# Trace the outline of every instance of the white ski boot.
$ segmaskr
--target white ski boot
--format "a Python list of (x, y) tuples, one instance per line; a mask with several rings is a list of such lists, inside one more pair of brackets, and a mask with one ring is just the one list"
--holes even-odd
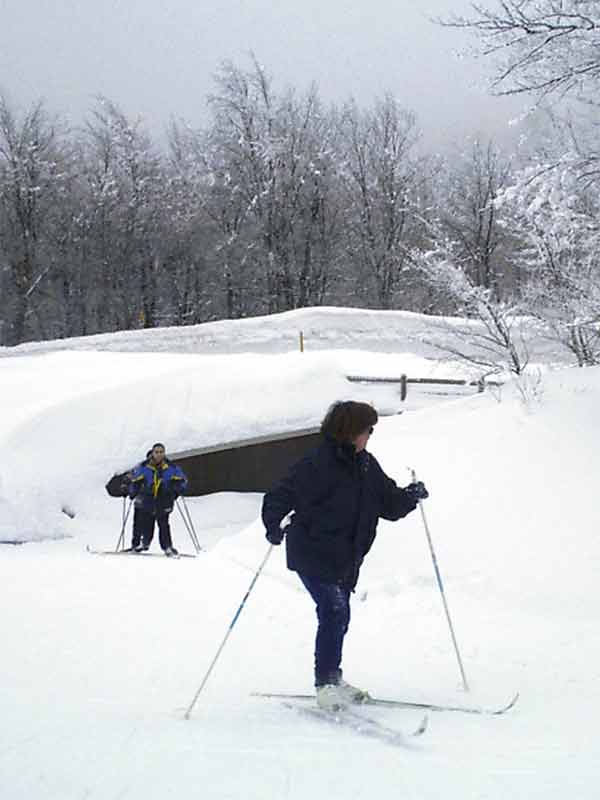
[(359, 704), (367, 702), (370, 698), (368, 691), (356, 687), (340, 678), (337, 688), (345, 698), (348, 703)]
[(344, 710), (350, 702), (347, 695), (339, 685), (333, 684), (326, 684), (316, 688), (316, 697), (317, 705), (322, 709), (331, 712), (336, 712)]

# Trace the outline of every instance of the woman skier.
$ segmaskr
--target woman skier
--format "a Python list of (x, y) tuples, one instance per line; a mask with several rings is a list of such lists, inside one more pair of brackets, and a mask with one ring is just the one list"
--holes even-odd
[[(348, 401), (333, 403), (321, 424), (322, 444), (293, 466), (286, 477), (265, 495), (261, 512), (267, 539), (273, 545), (281, 544), (285, 533), (288, 569), (296, 572), (315, 603), (318, 622), (315, 647), (315, 686), (318, 706), (330, 710), (339, 710), (349, 703), (365, 701), (369, 694), (343, 680), (341, 666), (343, 642), (350, 622), (350, 594), (354, 591), (363, 561), (374, 541), (379, 518), (395, 521), (417, 508), (418, 501), (429, 497), (423, 482), (413, 482), (401, 489), (384, 472), (377, 461), (365, 448), (378, 418), (375, 408), (365, 403)], [(291, 522), (282, 530), (281, 523), (292, 510)]]

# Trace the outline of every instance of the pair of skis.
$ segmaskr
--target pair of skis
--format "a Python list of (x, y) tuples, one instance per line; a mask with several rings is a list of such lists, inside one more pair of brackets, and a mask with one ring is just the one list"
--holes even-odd
[(368, 706), (410, 709), (428, 712), (449, 712), (496, 716), (502, 715), (514, 707), (519, 697), (518, 692), (505, 705), (493, 708), (480, 706), (442, 704), (368, 697), (365, 701), (357, 706), (337, 712), (324, 710), (308, 703), (316, 701), (314, 695), (281, 693), (254, 693), (254, 696), (280, 700), (284, 706), (306, 716), (350, 729), (360, 734), (397, 746), (403, 746), (425, 733), (428, 726), (428, 713), (426, 713), (417, 727), (408, 733), (389, 727), (355, 709), (354, 708)]
[[(166, 555), (162, 553), (152, 553), (148, 551), (137, 551), (132, 548), (128, 548), (116, 550), (96, 550), (89, 547), (89, 544), (86, 548), (90, 554), (99, 555), (123, 555), (153, 557), (162, 556)], [(196, 554), (184, 553), (180, 552), (176, 555), (167, 556), (174, 559), (181, 558), (195, 558)]]
[(325, 722), (333, 726), (346, 728), (360, 735), (380, 741), (395, 746), (406, 746), (411, 739), (415, 739), (420, 736), (426, 731), (428, 724), (428, 715), (424, 716), (416, 729), (409, 733), (384, 725), (379, 721), (349, 707), (339, 711), (329, 711), (313, 705), (305, 705), (283, 700), (284, 706), (303, 716)]

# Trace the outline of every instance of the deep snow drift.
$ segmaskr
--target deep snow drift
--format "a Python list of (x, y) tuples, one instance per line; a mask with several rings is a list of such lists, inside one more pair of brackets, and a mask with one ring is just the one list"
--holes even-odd
[[(3, 589), (0, 745), (0, 796), (9, 800), (213, 798), (406, 798), (590, 800), (598, 795), (599, 758), (594, 711), (600, 700), (598, 594), (600, 551), (597, 482), (600, 471), (600, 369), (569, 370), (546, 374), (541, 384), (476, 395), (381, 419), (369, 447), (389, 474), (406, 484), (411, 466), (432, 492), (425, 507), (472, 693), (464, 697), (419, 513), (397, 523), (382, 523), (358, 584), (344, 662), (347, 678), (385, 697), (497, 703), (519, 688), (522, 696), (515, 710), (500, 718), (434, 714), (427, 734), (417, 743), (400, 750), (301, 718), (276, 703), (250, 697), (257, 690), (310, 691), (315, 612), (295, 576), (285, 569), (283, 548), (275, 548), (188, 723), (181, 718), (210, 663), (267, 548), (258, 514), (261, 496), (220, 495), (188, 501), (205, 552), (195, 559), (90, 556), (84, 546), (115, 546), (122, 504), (105, 496), (102, 485), (108, 466), (143, 452), (159, 425), (175, 448), (186, 437), (238, 434), (241, 425), (311, 424), (345, 383), (338, 356), (324, 355), (303, 363), (295, 353), (246, 362), (220, 356), (197, 377), (173, 355), (158, 370), (155, 356), (83, 353), (5, 358), (1, 374), (11, 376), (10, 413), (1, 419), (5, 456), (0, 494), (14, 511), (14, 491), (21, 491), (32, 531), (52, 530), (59, 515), (67, 539), (0, 548), (0, 578)], [(371, 714), (400, 729), (415, 725), (415, 712), (372, 709)], [(78, 516), (71, 520), (58, 513), (54, 501), (76, 503)], [(189, 549), (184, 527), (174, 518), (175, 545)], [(224, 393), (227, 362), (240, 380)], [(206, 373), (223, 394), (211, 402)], [(170, 380), (180, 388), (160, 393)], [(73, 379), (73, 358), (81, 358)]]
[[(5, 411), (0, 420), (0, 445), (9, 456), (0, 463), (0, 541), (26, 541), (69, 536), (74, 528), (61, 509), (77, 514), (104, 498), (101, 488), (112, 475), (137, 463), (154, 440), (166, 441), (170, 453), (318, 426), (327, 406), (336, 399), (358, 399), (375, 403), (380, 413), (396, 413), (402, 407), (398, 386), (352, 384), (345, 379), (345, 363), (373, 369), (371, 353), (242, 354), (219, 356), (156, 353), (84, 352), (68, 351), (0, 360), (0, 373)], [(379, 355), (379, 368), (401, 372), (409, 367), (421, 374), (435, 372), (435, 366), (423, 358)], [(469, 374), (461, 365), (447, 364), (444, 374), (452, 376)]]

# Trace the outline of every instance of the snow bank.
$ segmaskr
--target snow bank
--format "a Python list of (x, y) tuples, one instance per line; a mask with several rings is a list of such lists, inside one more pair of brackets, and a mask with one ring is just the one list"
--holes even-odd
[(362, 399), (374, 402), (383, 413), (399, 407), (397, 387), (368, 387), (348, 383), (338, 362), (328, 354), (201, 356), (176, 354), (65, 352), (3, 360), (0, 365), (6, 411), (0, 421), (0, 442), (7, 456), (0, 468), (0, 540), (26, 540), (64, 537), (75, 528), (61, 512), (65, 508), (79, 513), (104, 493), (104, 484), (111, 475), (138, 462), (154, 440), (164, 441), (171, 452), (191, 449), (317, 426), (329, 404), (338, 399)]
[[(404, 311), (319, 307), (301, 309), (265, 316), (233, 320), (225, 320), (184, 327), (170, 327), (120, 332), (44, 342), (27, 343), (11, 348), (0, 348), (0, 357), (70, 350), (138, 352), (168, 352), (213, 354), (299, 352), (301, 331), (306, 351), (346, 349), (393, 353), (412, 353), (421, 357), (438, 360), (447, 356), (437, 346), (450, 340), (453, 332), (468, 325), (470, 331), (486, 334), (481, 324), (473, 320), (467, 322), (462, 318), (433, 316)], [(570, 363), (572, 359), (566, 351), (550, 340), (533, 320), (521, 319), (515, 321), (514, 329), (519, 330), (532, 362)], [(481, 352), (461, 336), (459, 349), (465, 348), (472, 352)]]

